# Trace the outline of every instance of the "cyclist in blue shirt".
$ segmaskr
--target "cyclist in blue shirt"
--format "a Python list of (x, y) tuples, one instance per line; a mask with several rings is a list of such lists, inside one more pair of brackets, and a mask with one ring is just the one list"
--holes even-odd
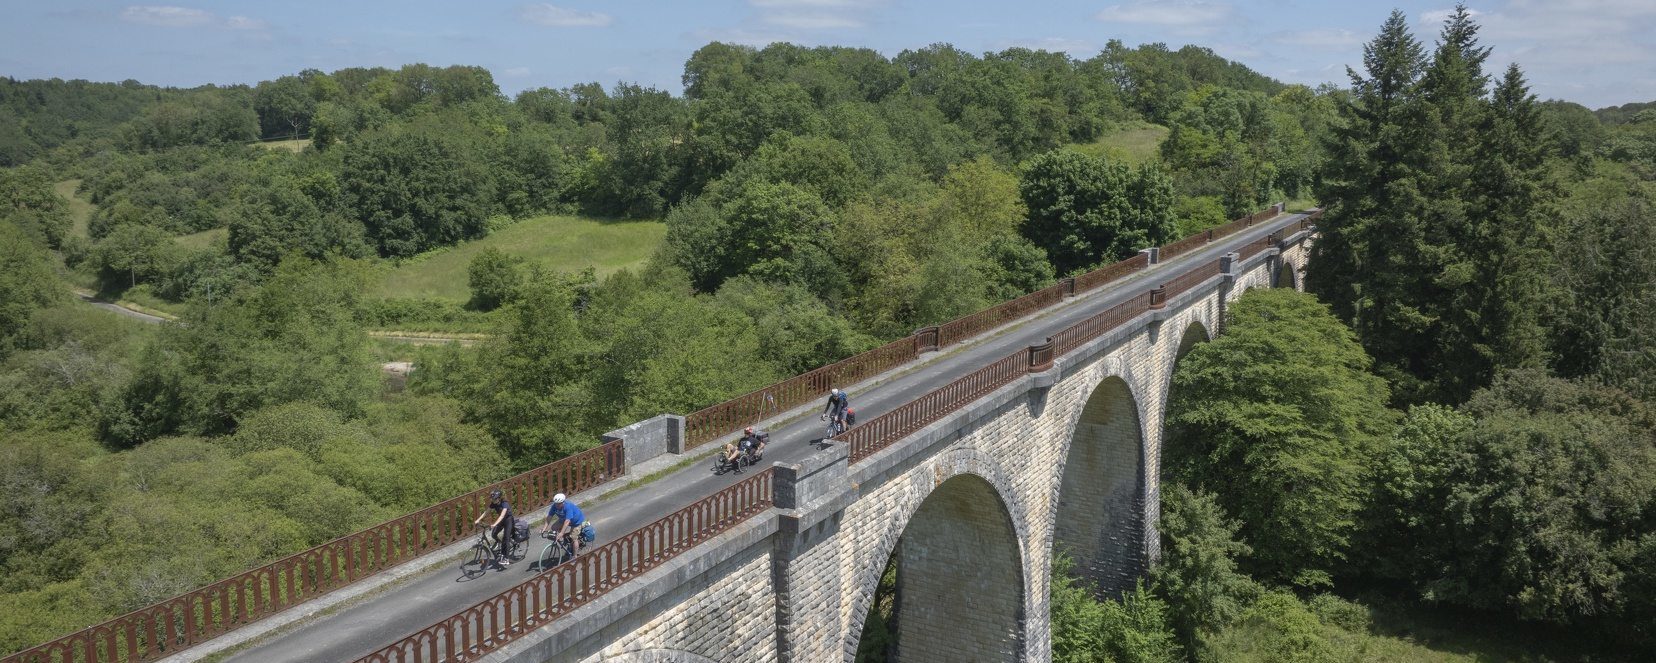
[(548, 512), (548, 516), (542, 530), (543, 535), (550, 531), (554, 525), (554, 518), (558, 523), (558, 530), (554, 540), (569, 534), (573, 549), (572, 553), (578, 555), (583, 542), (582, 527), (586, 522), (583, 512), (571, 501), (567, 500), (565, 494), (559, 493), (554, 496), (552, 504)]

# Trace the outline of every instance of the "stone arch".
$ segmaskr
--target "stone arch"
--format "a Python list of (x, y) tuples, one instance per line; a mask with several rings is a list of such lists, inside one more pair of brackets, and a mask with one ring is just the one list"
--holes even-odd
[(608, 656), (600, 656), (595, 663), (719, 663), (714, 660), (698, 654), (674, 649), (653, 648), (644, 650), (630, 651)]
[(1293, 262), (1286, 260), (1280, 260), (1278, 267), (1273, 277), (1273, 288), (1280, 288), (1299, 289), (1298, 280), (1298, 273)]
[(1052, 549), (1065, 551), (1075, 560), (1075, 572), (1094, 581), (1105, 595), (1128, 589), (1143, 570), (1146, 556), (1146, 502), (1147, 450), (1142, 404), (1129, 380), (1112, 373), (1094, 386), (1071, 425), (1058, 485), (1057, 508), (1053, 510)]
[(1212, 340), (1212, 335), (1207, 326), (1202, 320), (1193, 320), (1186, 326), (1173, 357), (1175, 363), (1197, 345)]
[[(1023, 516), (1029, 512), (1011, 489), (1012, 484), (995, 459), (972, 447), (955, 447), (939, 454), (931, 465), (907, 472), (897, 505), (874, 548), (856, 566), (843, 650), (846, 662), (854, 661), (866, 619), (887, 560), (896, 554), (899, 562), (899, 661), (1025, 660), (1027, 643), (1026, 622), (1034, 606), (1029, 589), (1034, 581), (1024, 546), (1028, 527)], [(962, 631), (966, 624), (972, 624), (969, 634)]]

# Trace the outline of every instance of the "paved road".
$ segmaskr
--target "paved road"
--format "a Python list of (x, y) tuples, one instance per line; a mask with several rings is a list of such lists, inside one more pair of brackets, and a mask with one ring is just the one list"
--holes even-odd
[[(470, 581), (460, 579), (456, 564), (449, 564), (249, 648), (228, 660), (240, 662), (350, 661), (459, 612), (532, 576), (528, 560)], [(1072, 300), (1057, 309), (959, 349), (924, 356), (925, 365), (898, 368), (911, 371), (865, 391), (850, 394), (860, 419), (871, 419), (996, 360), (1135, 295), (1200, 262), (1212, 260), (1249, 240), (1258, 240), (1286, 222), (1283, 216), (1237, 235)], [(750, 475), (713, 475), (710, 462), (698, 462), (647, 485), (584, 509), (599, 531), (598, 545), (634, 530)], [(764, 461), (796, 462), (814, 451), (812, 443), (822, 436), (822, 424), (813, 415), (774, 430)], [(542, 540), (531, 539), (532, 554), (538, 554)]]
[(114, 312), (120, 315), (136, 319), (143, 322), (154, 324), (165, 322), (164, 318), (136, 311), (96, 298), (96, 296), (77, 292), (77, 296), (93, 306)]

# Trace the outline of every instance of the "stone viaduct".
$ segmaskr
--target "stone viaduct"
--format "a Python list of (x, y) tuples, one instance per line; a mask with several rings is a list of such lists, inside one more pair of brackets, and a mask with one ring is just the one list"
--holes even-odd
[(1221, 260), (1219, 273), (1057, 358), (1046, 371), (1024, 375), (853, 464), (846, 444), (832, 444), (801, 463), (776, 466), (774, 507), (488, 656), (486, 660), (527, 662), (689, 663), (751, 661), (825, 662), (854, 660), (870, 601), (890, 556), (899, 560), (896, 624), (901, 661), (1048, 661), (1051, 657), (1048, 600), (1050, 563), (1055, 548), (1068, 549), (1081, 570), (1109, 590), (1127, 588), (1158, 553), (1159, 464), (1165, 403), (1174, 364), (1190, 348), (1220, 332), (1227, 304), (1252, 287), (1301, 287), (1299, 272), (1308, 257), (1310, 231), (1300, 231), (1249, 257), (1230, 254)]

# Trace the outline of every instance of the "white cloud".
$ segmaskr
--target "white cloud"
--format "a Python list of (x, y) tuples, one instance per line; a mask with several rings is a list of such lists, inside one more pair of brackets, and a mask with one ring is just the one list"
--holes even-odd
[(232, 16), (225, 20), (224, 24), (228, 29), (243, 30), (262, 30), (269, 27), (267, 21), (241, 16)]
[(194, 8), (175, 6), (128, 6), (118, 15), (121, 21), (135, 24), (171, 28), (204, 28), (249, 31), (264, 31), (270, 27), (267, 21), (244, 16), (232, 16), (224, 19), (208, 11)]
[(502, 71), (502, 74), (507, 77), (523, 77), (528, 76), (531, 72), (530, 68), (521, 66), (519, 67), (515, 67), (507, 68)]
[(613, 23), (613, 17), (603, 13), (570, 9), (543, 3), (520, 7), (520, 16), (527, 21), (549, 27), (607, 27)]
[(811, 30), (818, 29), (860, 28), (866, 25), (862, 20), (853, 17), (821, 13), (779, 12), (781, 13), (767, 13), (761, 19), (766, 23), (790, 28)]
[(1156, 25), (1185, 30), (1206, 30), (1216, 28), (1230, 19), (1235, 11), (1230, 5), (1222, 2), (1208, 2), (1197, 0), (1137, 0), (1133, 2), (1108, 6), (1095, 15), (1095, 19), (1106, 22)]
[(182, 28), (207, 26), (216, 22), (214, 15), (204, 10), (175, 6), (128, 6), (120, 14), (121, 21), (153, 26)]
[(1315, 49), (1345, 51), (1357, 49), (1370, 38), (1350, 29), (1324, 28), (1312, 29), (1273, 33), (1269, 38), (1270, 42), (1293, 48), (1311, 48)]
[(787, 42), (804, 45), (810, 45), (811, 41), (794, 35), (768, 31), (756, 31), (738, 27), (722, 29), (700, 29), (689, 32), (693, 39), (700, 42), (717, 41), (725, 43), (757, 47), (762, 47), (779, 42)]
[[(1422, 13), (1419, 20), (1423, 24), (1432, 26), (1436, 26), (1445, 22), (1455, 13), (1454, 9), (1441, 9), (1437, 10), (1430, 10)], [(1468, 7), (1467, 13), (1474, 18), (1484, 15), (1485, 13)]]

